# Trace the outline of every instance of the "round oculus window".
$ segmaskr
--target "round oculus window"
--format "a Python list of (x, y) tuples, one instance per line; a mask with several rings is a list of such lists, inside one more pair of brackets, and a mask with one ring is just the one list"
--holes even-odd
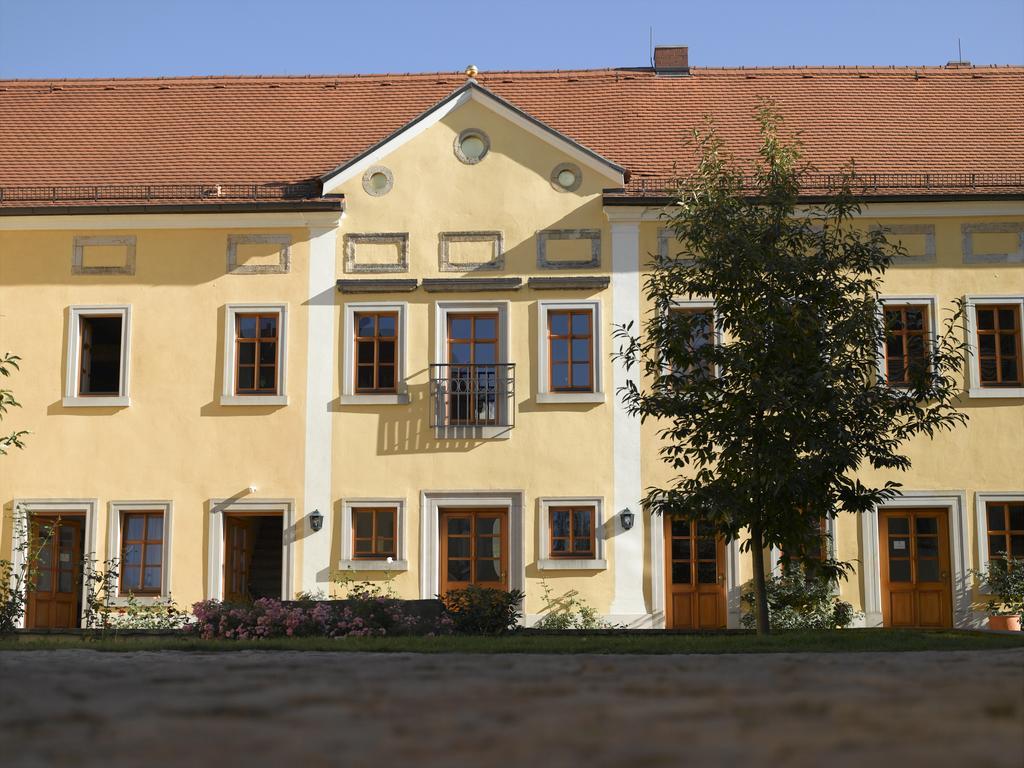
[(490, 145), (489, 139), (486, 134), (478, 129), (468, 129), (461, 132), (456, 139), (454, 148), (457, 158), (465, 164), (474, 164), (480, 162), (488, 153)]
[(550, 177), (551, 184), (556, 190), (566, 192), (572, 192), (579, 188), (582, 178), (582, 174), (580, 168), (576, 165), (572, 163), (561, 163), (552, 170)]
[(362, 185), (365, 192), (372, 196), (381, 196), (388, 193), (393, 188), (393, 175), (389, 169), (383, 166), (373, 166), (364, 173), (362, 179)]
[(557, 177), (558, 182), (563, 188), (568, 188), (574, 185), (576, 181), (576, 174), (571, 170), (567, 169), (560, 171)]

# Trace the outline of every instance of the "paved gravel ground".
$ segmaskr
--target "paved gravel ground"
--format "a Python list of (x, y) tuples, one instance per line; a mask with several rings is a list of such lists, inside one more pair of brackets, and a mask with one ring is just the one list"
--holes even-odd
[(108, 653), (68, 651), (0, 653), (0, 766), (146, 766), (412, 766), (693, 766), (697, 765), (848, 766), (1024, 766), (1024, 651), (828, 654), (624, 656), (347, 654), (306, 652), (158, 653)]

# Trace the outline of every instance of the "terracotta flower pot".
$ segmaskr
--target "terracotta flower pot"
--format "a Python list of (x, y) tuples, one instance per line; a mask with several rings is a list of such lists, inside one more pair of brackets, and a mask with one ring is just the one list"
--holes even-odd
[(1021, 631), (1021, 615), (991, 615), (989, 618), (989, 629), (1007, 631)]

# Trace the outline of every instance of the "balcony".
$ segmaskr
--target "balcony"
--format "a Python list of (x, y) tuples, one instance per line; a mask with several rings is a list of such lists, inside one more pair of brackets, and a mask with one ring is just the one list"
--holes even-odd
[(431, 426), (437, 430), (439, 436), (449, 438), (504, 437), (515, 425), (515, 364), (509, 363), (489, 364), (430, 364)]

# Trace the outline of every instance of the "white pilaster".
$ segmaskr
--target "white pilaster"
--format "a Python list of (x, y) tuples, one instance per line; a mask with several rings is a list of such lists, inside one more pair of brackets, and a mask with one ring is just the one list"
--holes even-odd
[[(640, 421), (628, 413), (619, 393), (628, 380), (627, 370), (620, 360), (613, 362), (613, 506), (609, 512), (614, 522), (614, 595), (610, 610), (612, 616), (630, 623), (646, 623), (649, 614), (644, 597), (644, 512), (639, 504), (642, 496)], [(633, 333), (640, 331), (639, 217), (621, 221), (611, 220), (612, 271), (611, 280), (612, 300), (612, 322), (616, 327), (632, 322)], [(635, 523), (630, 531), (623, 530), (620, 513), (627, 508), (635, 514)]]
[[(336, 260), (336, 227), (311, 227), (309, 231), (309, 290), (306, 305), (308, 321), (308, 332), (304, 477), (304, 506), (297, 514), (298, 534), (303, 540), (301, 575), (301, 589), (305, 591), (327, 590), (329, 583), (333, 514), (331, 491), (332, 459), (332, 424), (329, 406), (333, 385), (333, 368), (336, 357), (334, 330), (334, 303)], [(308, 516), (316, 509), (323, 515), (323, 527), (318, 533), (311, 530)]]

